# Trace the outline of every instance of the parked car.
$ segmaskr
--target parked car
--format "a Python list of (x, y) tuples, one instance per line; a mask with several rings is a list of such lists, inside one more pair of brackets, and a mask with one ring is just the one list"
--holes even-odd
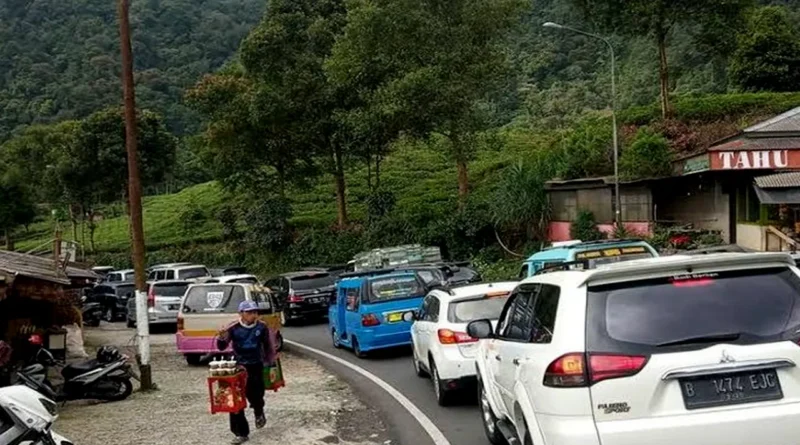
[(111, 266), (95, 266), (91, 268), (91, 271), (95, 273), (101, 277), (101, 279), (105, 277), (108, 273), (112, 272), (116, 269), (115, 268)]
[(200, 282), (213, 277), (208, 269), (202, 265), (182, 264), (184, 265), (168, 265), (168, 267), (158, 267), (151, 270), (147, 276), (148, 281), (177, 280), (181, 280), (195, 282)]
[(164, 263), (152, 265), (152, 266), (146, 269), (146, 272), (150, 272), (154, 270), (159, 269), (173, 268), (183, 266), (188, 266), (192, 265), (192, 263), (186, 262), (174, 262), (172, 263)]
[(518, 443), (561, 443), (607, 445), (643, 443), (658, 445), (687, 443), (708, 445), (770, 443), (795, 443), (800, 415), (800, 353), (800, 273), (789, 255), (781, 253), (723, 253), (692, 256), (681, 255), (620, 263), (579, 271), (554, 271), (524, 280), (509, 298), (495, 329), (490, 320), (472, 321), (466, 330), (471, 337), (481, 339), (476, 357), (482, 418), (490, 443), (499, 444), (509, 439)]
[(259, 280), (255, 275), (247, 274), (242, 274), (240, 275), (231, 275), (217, 276), (213, 278), (205, 280), (204, 283), (239, 283), (260, 284)]
[(433, 382), (434, 392), (438, 403), (444, 406), (450, 401), (453, 394), (464, 389), (473, 388), (476, 381), (475, 354), (478, 348), (477, 340), (465, 334), (468, 322), (480, 319), (489, 319), (495, 324), (511, 291), (517, 286), (518, 282), (502, 282), (464, 286), (449, 290), (437, 289), (430, 291), (423, 301), (421, 309), (413, 315), (414, 322), (411, 328), (411, 334), (413, 349), (412, 359), (417, 375), (421, 377), (431, 376)]
[(228, 266), (224, 267), (209, 269), (210, 273), (215, 277), (225, 276), (232, 275), (240, 275), (247, 274), (246, 267), (242, 266)]
[(128, 300), (134, 296), (135, 292), (135, 284), (132, 282), (106, 282), (93, 287), (89, 292), (89, 300), (100, 303), (103, 309), (103, 319), (107, 322), (112, 322), (126, 319), (128, 310)]
[(256, 284), (237, 283), (191, 284), (182, 300), (178, 318), (178, 328), (176, 336), (177, 348), (185, 357), (188, 364), (193, 365), (199, 364), (205, 356), (218, 352), (215, 340), (219, 328), (237, 320), (239, 303), (246, 300), (258, 302), (260, 318), (272, 329), (278, 350), (283, 349), (283, 340), (280, 328), (280, 310), (273, 294), (266, 288)]
[(333, 276), (327, 272), (305, 271), (287, 273), (267, 280), (263, 283), (274, 293), (281, 308), (281, 324), (285, 326), (295, 321), (303, 319), (322, 318), (328, 314), (328, 308), (330, 301), (333, 297), (335, 280)]
[[(165, 280), (167, 281), (148, 282), (148, 298), (147, 300), (148, 312), (149, 325), (164, 324), (176, 324), (181, 300), (187, 289), (192, 282), (184, 280)], [(128, 302), (127, 326), (132, 328), (136, 326), (137, 320), (136, 305), (135, 298), (131, 298)]]
[(329, 309), (329, 328), (334, 347), (339, 348), (344, 347), (351, 348), (357, 357), (362, 358), (370, 351), (387, 348), (411, 345), (411, 322), (404, 317), (404, 313), (416, 311), (421, 307), (426, 288), (420, 276), (413, 271), (379, 270), (350, 273), (342, 275), (336, 286), (335, 298)]
[(303, 269), (303, 271), (326, 272), (330, 274), (335, 277), (337, 277), (344, 273), (348, 272), (348, 264), (344, 264), (340, 265), (322, 266), (308, 267)]
[(577, 240), (553, 243), (552, 246), (534, 254), (524, 261), (519, 274), (521, 279), (533, 276), (542, 269), (558, 265), (565, 262), (584, 261), (592, 268), (602, 264), (645, 258), (659, 257), (658, 253), (654, 248), (644, 241), (631, 239), (611, 239), (585, 242)]
[(125, 269), (123, 270), (117, 270), (110, 272), (103, 278), (102, 282), (129, 282), (134, 280), (134, 269)]
[(470, 262), (461, 262), (457, 263), (451, 263), (451, 269), (452, 275), (449, 280), (451, 285), (458, 286), (468, 284), (478, 283), (482, 281), (482, 277), (478, 271), (473, 268)]

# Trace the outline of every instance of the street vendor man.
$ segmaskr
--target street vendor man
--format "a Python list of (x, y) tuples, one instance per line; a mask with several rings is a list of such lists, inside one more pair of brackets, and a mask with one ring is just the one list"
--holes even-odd
[[(246, 397), (255, 414), (255, 425), (257, 429), (263, 428), (266, 423), (264, 395), (265, 395), (264, 373), (265, 366), (273, 366), (276, 360), (276, 350), (274, 340), (267, 325), (258, 318), (258, 304), (252, 301), (244, 301), (239, 304), (238, 310), (240, 316), (239, 320), (220, 330), (217, 336), (217, 348), (221, 351), (225, 350), (232, 342), (232, 347), (237, 364), (245, 368), (247, 373), (246, 392)], [(244, 443), (249, 439), (250, 429), (244, 410), (230, 414), (230, 425), (231, 431), (235, 436), (231, 443), (235, 445)]]

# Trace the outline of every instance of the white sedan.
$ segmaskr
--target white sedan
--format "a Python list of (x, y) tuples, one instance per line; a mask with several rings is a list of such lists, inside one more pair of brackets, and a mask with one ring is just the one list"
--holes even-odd
[(477, 340), (466, 334), (466, 327), (469, 322), (482, 319), (497, 320), (511, 291), (517, 286), (518, 282), (502, 282), (471, 285), (449, 289), (434, 289), (425, 297), (421, 310), (413, 316), (415, 321), (411, 329), (413, 348), (413, 362), (417, 375), (421, 377), (431, 376), (437, 401), (442, 406), (447, 405), (453, 393), (464, 388), (473, 386), (476, 381), (475, 354), (477, 350)]

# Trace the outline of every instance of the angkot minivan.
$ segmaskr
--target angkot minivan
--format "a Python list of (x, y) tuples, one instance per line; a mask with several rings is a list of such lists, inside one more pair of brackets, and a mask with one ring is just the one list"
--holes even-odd
[(245, 300), (254, 301), (258, 304), (260, 318), (268, 325), (279, 350), (283, 349), (283, 339), (280, 330), (280, 308), (276, 303), (275, 297), (268, 289), (257, 284), (245, 283), (214, 283), (190, 285), (181, 301), (176, 338), (177, 349), (184, 355), (188, 364), (193, 365), (199, 364), (205, 356), (219, 352), (216, 346), (216, 335), (220, 329), (238, 319), (238, 305)]

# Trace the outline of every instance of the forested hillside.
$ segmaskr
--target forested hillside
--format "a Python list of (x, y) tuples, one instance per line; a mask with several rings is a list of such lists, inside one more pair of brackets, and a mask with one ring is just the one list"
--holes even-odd
[[(0, 142), (8, 138), (11, 132), (24, 125), (82, 118), (94, 112), (121, 102), (119, 43), (115, 0), (5, 0), (0, 3)], [(206, 73), (214, 71), (232, 57), (242, 39), (262, 16), (265, 5), (264, 0), (137, 0), (131, 2), (136, 74), (139, 105), (160, 113), (165, 117), (169, 129), (178, 134), (186, 134), (197, 130), (199, 122), (196, 116), (182, 104), (183, 91)]]

